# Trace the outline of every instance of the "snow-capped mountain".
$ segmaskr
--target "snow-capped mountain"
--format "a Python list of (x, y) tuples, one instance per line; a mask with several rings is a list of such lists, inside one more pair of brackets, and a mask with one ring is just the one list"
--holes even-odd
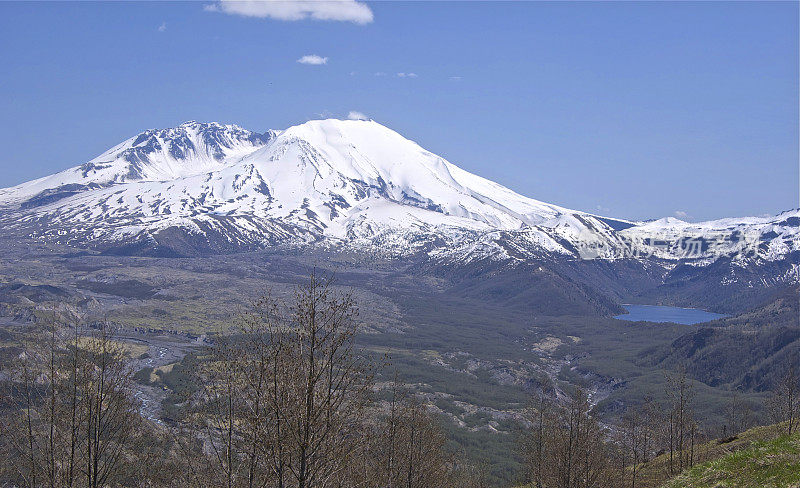
[(736, 260), (744, 260), (755, 257), (771, 261), (782, 259), (797, 251), (800, 237), (800, 210), (792, 210), (774, 216), (760, 217), (729, 218), (696, 223), (685, 222), (675, 218), (665, 218), (640, 224), (624, 230), (620, 233), (624, 239), (636, 246), (639, 252), (665, 259), (698, 258), (700, 262), (712, 260), (720, 256), (731, 256)]
[(198, 123), (191, 120), (175, 128), (156, 130), (148, 130), (113, 147), (101, 155), (82, 165), (14, 187), (0, 190), (0, 203), (5, 204), (21, 203), (23, 208), (38, 206), (84, 191), (130, 182), (143, 181), (165, 181), (209, 172), (223, 168), (269, 142), (277, 134), (272, 131), (260, 134), (245, 130), (237, 126), (212, 123)]
[(6, 231), (109, 249), (114, 246), (132, 252), (168, 248), (178, 253), (225, 251), (273, 246), (316, 246), (357, 249), (396, 256), (421, 255), (433, 260), (469, 262), (477, 260), (526, 261), (544, 256), (580, 259), (654, 258), (664, 260), (691, 259), (706, 264), (721, 256), (743, 255), (739, 249), (746, 243), (750, 258), (781, 260), (800, 249), (797, 209), (772, 218), (729, 219), (695, 225), (669, 218), (646, 223), (607, 218), (534, 200), (462, 169), (374, 121), (328, 120), (311, 121), (285, 130), (256, 133), (231, 125), (189, 122), (172, 129), (149, 130), (127, 140), (85, 164), (11, 188), (0, 190), (0, 224)]

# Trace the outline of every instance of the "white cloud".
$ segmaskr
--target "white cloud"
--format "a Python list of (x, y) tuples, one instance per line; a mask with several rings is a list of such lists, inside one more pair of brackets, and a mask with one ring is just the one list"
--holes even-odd
[(684, 219), (688, 217), (689, 216), (687, 212), (679, 210), (678, 210), (674, 212), (675, 217), (679, 218), (680, 219)]
[(327, 64), (329, 58), (320, 56), (315, 54), (307, 55), (303, 56), (295, 61), (301, 64), (312, 65), (322, 65)]
[(384, 72), (377, 72), (373, 74), (375, 75), (373, 76), (379, 77), (386, 76), (386, 73)]
[(452, 76), (448, 78), (450, 79), (448, 80), (453, 81), (461, 81), (462, 79), (462, 77), (460, 76)]
[(400, 78), (417, 78), (418, 76), (417, 74), (412, 72), (410, 73), (399, 72), (396, 76)]
[(371, 120), (366, 115), (361, 112), (357, 111), (350, 111), (346, 117), (350, 120)]
[(287, 21), (295, 21), (309, 19), (327, 21), (339, 21), (352, 22), (358, 24), (367, 24), (373, 22), (373, 14), (371, 10), (365, 3), (354, 0), (294, 0), (290, 1), (278, 0), (220, 0), (212, 4), (205, 5), (204, 10), (247, 17), (264, 18)]
[(164, 32), (167, 30), (167, 26), (166, 22), (162, 22), (157, 29), (160, 32)]

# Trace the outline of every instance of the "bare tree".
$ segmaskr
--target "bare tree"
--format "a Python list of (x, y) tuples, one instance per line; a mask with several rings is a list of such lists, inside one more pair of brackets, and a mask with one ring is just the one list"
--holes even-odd
[(797, 431), (800, 420), (800, 379), (793, 365), (791, 365), (776, 386), (769, 403), (769, 409), (773, 419), (778, 425), (779, 430), (786, 435), (790, 435)]
[(236, 336), (221, 337), (213, 348), (211, 361), (204, 375), (205, 386), (202, 401), (206, 410), (197, 417), (206, 428), (205, 438), (224, 480), (224, 486), (266, 486), (308, 488), (341, 484), (349, 476), (352, 457), (358, 453), (366, 439), (357, 434), (365, 423), (372, 382), (372, 369), (354, 349), (358, 311), (351, 294), (336, 292), (331, 281), (312, 275), (308, 283), (298, 287), (291, 303), (282, 303), (267, 296), (257, 301), (242, 318)]
[(372, 430), (371, 441), (365, 454), (369, 457), (369, 465), (366, 470), (367, 477), (364, 481), (365, 486), (378, 486), (388, 488), (432, 488), (452, 486), (466, 474), (466, 470), (474, 471), (470, 465), (455, 466), (453, 458), (445, 447), (446, 438), (437, 421), (419, 401), (399, 386), (395, 379), (390, 388), (390, 397), (383, 412), (376, 415), (377, 419)]
[(280, 394), (274, 401), (276, 415), (284, 425), (285, 447), (282, 451), (282, 463), (298, 488), (325, 487), (341, 477), (361, 441), (359, 436), (353, 435), (363, 424), (372, 381), (372, 371), (354, 351), (353, 339), (357, 331), (357, 309), (351, 294), (335, 294), (331, 281), (311, 275), (309, 282), (299, 287), (290, 310), (290, 319), (286, 331), (278, 331), (276, 339), (281, 345), (278, 360), (278, 384), (282, 385)]
[[(625, 466), (629, 464), (629, 468), (625, 469), (622, 477), (624, 484), (632, 488), (636, 487), (641, 464), (648, 462), (656, 449), (661, 418), (658, 404), (649, 396), (644, 399), (642, 404), (632, 409), (623, 416), (620, 428), (620, 444), (628, 461)], [(625, 481), (629, 476), (629, 482)]]
[(671, 476), (693, 465), (694, 459), (693, 446), (697, 429), (694, 419), (693, 403), (695, 394), (693, 381), (688, 375), (685, 367), (681, 365), (673, 372), (665, 371), (666, 394), (670, 401), (670, 406), (667, 416), (667, 442), (669, 454), (667, 470)]
[(545, 456), (545, 436), (546, 420), (553, 406), (550, 400), (543, 389), (539, 394), (534, 406), (529, 407), (528, 417), (532, 424), (532, 427), (525, 439), (524, 449), (527, 454), (527, 463), (533, 485), (537, 488), (541, 488), (544, 486)]
[(137, 424), (142, 420), (130, 395), (133, 373), (127, 363), (123, 347), (111, 340), (109, 328), (105, 323), (101, 323), (99, 330), (90, 334), (82, 347), (78, 351), (84, 359), (80, 361), (79, 380), (79, 390), (81, 395), (85, 434), (84, 444), (85, 454), (83, 471), (87, 485), (93, 488), (107, 486), (114, 476), (126, 447), (133, 437)]
[[(642, 412), (637, 409), (631, 409), (625, 413), (619, 426), (617, 433), (618, 444), (621, 449), (620, 455), (621, 459), (620, 467), (622, 468), (620, 477), (626, 485), (635, 488), (636, 484), (639, 465), (643, 462), (647, 455), (648, 449), (647, 443), (648, 439), (648, 426)], [(625, 481), (629, 477), (631, 482), (627, 483)]]
[[(541, 456), (537, 470), (541, 485), (550, 488), (596, 488), (612, 486), (614, 482), (611, 463), (612, 456), (603, 430), (590, 413), (590, 405), (587, 395), (579, 388), (570, 397), (565, 405), (546, 410), (538, 410), (544, 413), (541, 445), (541, 455), (538, 450), (528, 454), (529, 458), (536, 459)], [(529, 443), (536, 449), (537, 442)]]
[(397, 488), (402, 486), (401, 475), (403, 463), (401, 459), (403, 446), (402, 421), (403, 406), (409, 393), (401, 387), (395, 372), (395, 378), (388, 386), (389, 397), (382, 411), (378, 411), (374, 414), (376, 418), (365, 453), (364, 482), (370, 483), (387, 488)]
[(204, 476), (218, 485), (231, 488), (240, 484), (244, 460), (244, 448), (242, 434), (243, 425), (240, 410), (243, 398), (242, 385), (247, 372), (240, 369), (240, 357), (236, 347), (232, 345), (230, 337), (220, 336), (216, 341), (210, 356), (202, 369), (203, 409), (194, 416), (205, 436), (205, 451), (209, 453), (216, 469), (212, 470)]
[(449, 458), (444, 447), (446, 440), (443, 433), (435, 421), (426, 412), (423, 406), (411, 397), (401, 408), (401, 452), (404, 459), (400, 461), (402, 486), (409, 488), (434, 488), (448, 486), (448, 464)]
[(749, 404), (743, 399), (738, 391), (734, 391), (729, 399), (725, 408), (725, 423), (723, 426), (723, 437), (727, 437), (743, 431), (749, 428), (752, 424), (752, 411)]
[(132, 374), (126, 363), (124, 349), (110, 339), (106, 324), (101, 324), (98, 330), (81, 333), (76, 325), (73, 330), (57, 324), (53, 316), (42, 330), (29, 337), (10, 375), (12, 383), (10, 395), (15, 405), (14, 412), (8, 419), (7, 441), (13, 453), (9, 460), (15, 465), (18, 483), (23, 486), (79, 486), (100, 487), (119, 480), (123, 471), (122, 459), (140, 419), (130, 392)]

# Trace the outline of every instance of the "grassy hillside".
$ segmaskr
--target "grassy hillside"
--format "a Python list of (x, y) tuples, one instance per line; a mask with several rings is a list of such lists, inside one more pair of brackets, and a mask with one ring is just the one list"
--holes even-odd
[[(780, 435), (777, 427), (773, 425), (756, 427), (724, 440), (717, 439), (695, 447), (695, 466), (671, 478), (668, 472), (668, 454), (663, 454), (637, 467), (636, 488), (800, 488), (800, 432), (796, 432), (792, 436)], [(517, 488), (532, 488), (532, 485), (522, 485)], [(624, 485), (631, 486), (629, 476)]]
[[(716, 439), (695, 447), (695, 467), (675, 477), (670, 477), (668, 470), (668, 454), (663, 454), (638, 467), (636, 486), (642, 488), (656, 488), (749, 487), (780, 487), (799, 486), (800, 480), (800, 433), (794, 434), (791, 438), (779, 437), (779, 430), (775, 425), (752, 428), (728, 439)], [(761, 479), (766, 480), (773, 474), (779, 476), (784, 471), (788, 474), (794, 469), (795, 484), (762, 484)]]
[(718, 459), (700, 464), (665, 484), (663, 488), (707, 488), (720, 487), (743, 488), (757, 487), (764, 488), (795, 487), (800, 486), (800, 433), (789, 436), (784, 436), (768, 441), (755, 441), (749, 447), (726, 455)]

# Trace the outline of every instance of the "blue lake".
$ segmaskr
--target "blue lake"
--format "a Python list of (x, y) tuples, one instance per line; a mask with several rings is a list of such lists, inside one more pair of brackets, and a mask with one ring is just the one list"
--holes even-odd
[(667, 306), (643, 305), (622, 305), (629, 313), (615, 316), (614, 318), (630, 321), (670, 322), (690, 325), (717, 319), (726, 316), (723, 314), (719, 314), (698, 309), (673, 307)]

